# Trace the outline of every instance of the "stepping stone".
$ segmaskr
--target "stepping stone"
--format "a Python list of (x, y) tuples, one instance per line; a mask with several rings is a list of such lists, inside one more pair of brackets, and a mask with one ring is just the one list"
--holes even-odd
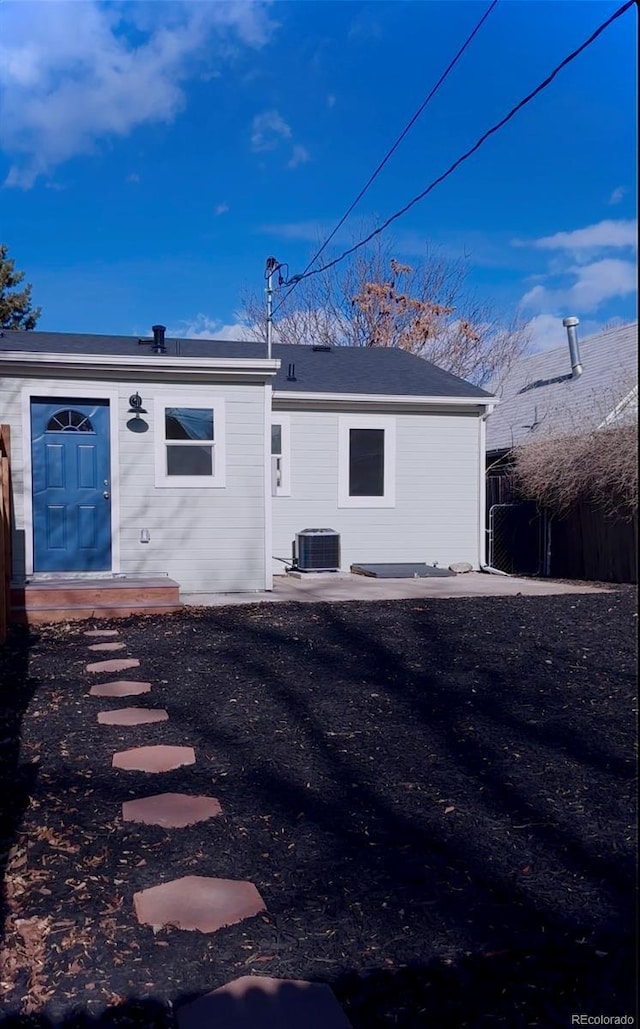
[(175, 927), (186, 930), (197, 930), (204, 933), (212, 933), (226, 926), (234, 924), (265, 911), (266, 907), (254, 884), (249, 882), (197, 876), (187, 876), (145, 890), (134, 894), (134, 906), (138, 922), (156, 927)]
[(112, 766), (117, 769), (143, 771), (155, 773), (173, 770), (182, 766), (194, 764), (196, 760), (194, 749), (190, 747), (159, 745), (154, 745), (135, 748), (113, 754)]
[(97, 652), (114, 651), (126, 649), (126, 644), (121, 642), (104, 642), (102, 643), (93, 644), (88, 647), (89, 651)]
[(147, 682), (123, 680), (93, 685), (89, 692), (91, 696), (110, 697), (121, 697), (132, 696), (150, 692), (151, 688), (151, 683)]
[(301, 1029), (351, 1029), (351, 1026), (328, 985), (297, 980), (248, 975), (235, 980), (191, 1003), (185, 1004), (176, 1011), (178, 1029), (229, 1029)]
[(125, 670), (140, 666), (140, 660), (133, 658), (131, 659), (114, 659), (92, 663), (86, 666), (86, 671), (94, 673), (103, 672), (116, 672)]
[(125, 822), (129, 821), (160, 826), (166, 828), (182, 828), (218, 816), (223, 812), (218, 799), (208, 797), (166, 793), (125, 802), (122, 806), (122, 817)]
[(90, 637), (106, 637), (119, 635), (119, 631), (116, 629), (112, 629), (110, 630), (95, 630), (85, 631), (83, 635)]
[(128, 726), (133, 726), (143, 724), (160, 722), (168, 720), (168, 712), (164, 709), (132, 708), (125, 708), (104, 712), (100, 712), (97, 716), (98, 723), (107, 725)]

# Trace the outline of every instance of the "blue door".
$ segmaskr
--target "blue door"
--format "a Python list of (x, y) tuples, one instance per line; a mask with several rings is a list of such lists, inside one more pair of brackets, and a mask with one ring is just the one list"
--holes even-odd
[(34, 571), (50, 572), (103, 571), (111, 569), (111, 536), (109, 406), (107, 401), (33, 399), (31, 404), (34, 556)]

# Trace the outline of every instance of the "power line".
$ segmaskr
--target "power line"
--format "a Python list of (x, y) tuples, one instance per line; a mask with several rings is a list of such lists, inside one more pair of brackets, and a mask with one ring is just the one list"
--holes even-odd
[[(369, 242), (424, 198), (438, 185), (451, 175), (457, 167), (473, 155), (489, 137), (499, 130), (551, 83), (559, 73), (588, 47), (616, 20), (635, 4), (635, 0), (629, 0), (600, 25), (584, 43), (566, 57), (538, 86), (514, 107), (510, 110), (508, 114), (481, 136), (476, 143), (450, 166), (448, 170), (431, 182), (427, 188), (415, 197), (402, 208), (389, 217), (385, 222), (353, 246), (346, 250), (338, 257), (317, 269), (307, 270), (299, 276), (295, 276), (293, 281), (295, 286), (301, 280), (323, 272), (334, 266)], [(288, 293), (281, 303), (287, 299)]]
[(498, 0), (491, 0), (490, 4), (472, 31), (431, 90), (367, 181), (324, 242), (308, 263), (303, 273), (293, 280), (289, 291), (276, 307), (275, 312), (285, 302), (299, 280), (305, 277), (313, 265), (321, 255), (370, 187), (439, 89), (464, 53), (498, 2)]

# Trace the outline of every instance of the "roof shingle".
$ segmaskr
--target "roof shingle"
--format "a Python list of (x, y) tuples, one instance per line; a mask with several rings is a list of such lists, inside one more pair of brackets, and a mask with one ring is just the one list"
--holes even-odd
[[(275, 390), (295, 393), (368, 394), (383, 396), (418, 396), (425, 397), (486, 398), (491, 394), (426, 361), (398, 348), (370, 348), (334, 347), (327, 351), (312, 347), (276, 344), (272, 350), (272, 356), (282, 362), (273, 384)], [(137, 338), (117, 336), (5, 330), (0, 336), (0, 360), (3, 351), (14, 351), (77, 355), (148, 356), (150, 362), (162, 361), (162, 356), (151, 351), (150, 347), (140, 345)], [(168, 355), (195, 358), (244, 358), (255, 359), (267, 357), (265, 345), (258, 342), (166, 338)], [(289, 365), (294, 365), (294, 380), (288, 380)]]
[(494, 453), (507, 450), (521, 443), (533, 432), (548, 431), (563, 432), (594, 427), (600, 424), (637, 384), (638, 335), (636, 322), (589, 337), (579, 343), (583, 372), (579, 378), (572, 379), (568, 344), (558, 348), (529, 355), (514, 363), (501, 385), (495, 389), (499, 402), (487, 422), (487, 452)]

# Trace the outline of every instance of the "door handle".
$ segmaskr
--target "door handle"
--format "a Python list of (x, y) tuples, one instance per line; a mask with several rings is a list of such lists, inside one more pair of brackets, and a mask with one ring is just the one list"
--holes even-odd
[(110, 499), (110, 494), (108, 491), (104, 491), (103, 494), (104, 499)]

